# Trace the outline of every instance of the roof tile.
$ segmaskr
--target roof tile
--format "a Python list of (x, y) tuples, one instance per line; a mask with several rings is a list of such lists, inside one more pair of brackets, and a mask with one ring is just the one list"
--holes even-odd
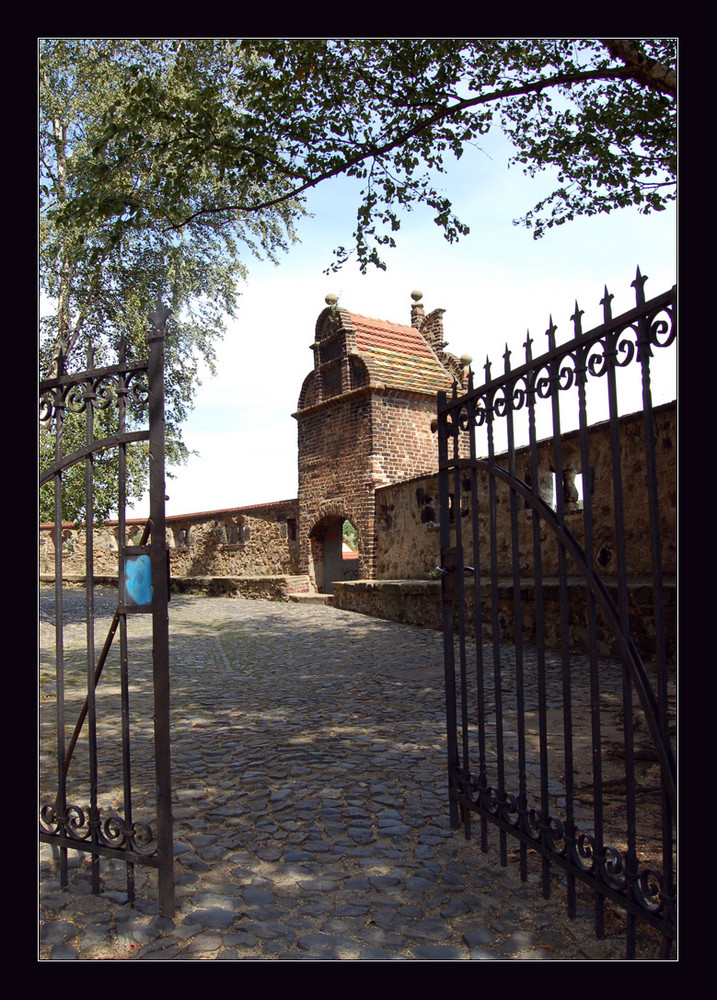
[(357, 350), (369, 362), (377, 377), (388, 387), (421, 392), (434, 393), (442, 389), (450, 388), (453, 380), (418, 330), (413, 327), (370, 318), (350, 313), (350, 319), (354, 331)]

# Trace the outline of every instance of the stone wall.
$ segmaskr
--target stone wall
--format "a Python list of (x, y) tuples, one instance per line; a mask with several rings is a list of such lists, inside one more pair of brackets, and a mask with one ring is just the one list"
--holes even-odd
[[(423, 449), (426, 431), (411, 408), (402, 409), (401, 399), (391, 404), (397, 411), (385, 425), (395, 428), (384, 442), (388, 455), (375, 453), (362, 468), (351, 457), (365, 453), (373, 417), (380, 425), (387, 400), (357, 395), (351, 407), (343, 399), (333, 422), (322, 415), (315, 425), (307, 413), (299, 426), (301, 434), (313, 439), (304, 448), (317, 457), (306, 460), (302, 499), (167, 518), (167, 536), (173, 577), (250, 577), (301, 574), (299, 515), (300, 501), (305, 535), (324, 517), (347, 517), (358, 529), (360, 559), (373, 564), (373, 580), (425, 580), (435, 576), (439, 560), (438, 475), (430, 474), (386, 485), (387, 468), (397, 476), (403, 456), (410, 454), (412, 439)], [(621, 419), (621, 441), (625, 504), (626, 555), (629, 575), (635, 580), (651, 575), (648, 514), (645, 487), (642, 417), (638, 413)], [(655, 418), (664, 577), (676, 575), (676, 408), (675, 403), (656, 408)], [(597, 424), (590, 433), (596, 561), (607, 579), (615, 572), (611, 455), (607, 424)], [(117, 575), (117, 522), (112, 522), (95, 530), (95, 575)], [(84, 527), (66, 523), (63, 527), (63, 570), (66, 575), (84, 576)], [(500, 577), (512, 576), (508, 489), (498, 495), (498, 568)], [(54, 574), (53, 525), (40, 525), (40, 572), (44, 578)], [(529, 567), (532, 549), (532, 513), (523, 508), (519, 512), (521, 567)], [(551, 440), (538, 446), (545, 496), (555, 492)], [(576, 433), (562, 439), (568, 477), (581, 472)], [(460, 506), (467, 563), (473, 558), (468, 493), (461, 495)], [(556, 546), (546, 534), (542, 570), (547, 577), (557, 574)], [(582, 544), (582, 512), (576, 508), (567, 515), (568, 526)], [(145, 522), (135, 519), (128, 522), (129, 542), (138, 543)], [(487, 550), (487, 514), (483, 506), (479, 512), (483, 552)], [(526, 477), (527, 449), (517, 451), (518, 472)], [(373, 534), (364, 525), (370, 518), (375, 493), (376, 527)], [(484, 496), (488, 486), (483, 480), (479, 488)], [(414, 454), (405, 465), (417, 460)]]
[[(296, 575), (298, 567), (298, 501), (290, 500), (263, 505), (168, 517), (166, 521), (172, 578), (205, 577), (268, 577)], [(118, 524), (114, 521), (94, 529), (94, 575), (100, 577), (116, 577), (118, 570)], [(63, 529), (63, 576), (85, 576), (85, 530), (82, 525), (64, 524)], [(40, 525), (39, 549), (41, 578), (54, 578), (54, 526)], [(144, 527), (144, 520), (131, 519), (126, 523), (129, 544), (138, 544)]]
[[(439, 519), (438, 474), (434, 474), (379, 488), (376, 492), (376, 579), (425, 579), (435, 573), (439, 558)], [(643, 414), (633, 414), (620, 419), (627, 573), (634, 578), (648, 577), (652, 572), (649, 538), (649, 514), (646, 488)], [(602, 573), (609, 578), (617, 569), (614, 518), (612, 452), (607, 422), (593, 426), (589, 434), (595, 559)], [(655, 409), (658, 497), (662, 543), (663, 576), (676, 575), (676, 403), (670, 403)], [(497, 485), (497, 552), (499, 577), (512, 576), (509, 488)], [(538, 445), (542, 497), (554, 505), (556, 489), (552, 439)], [(561, 487), (570, 491), (576, 475), (582, 475), (578, 434), (574, 432), (563, 436), (563, 457), (567, 481)], [(518, 520), (521, 569), (532, 566), (533, 531), (532, 513), (521, 503)], [(459, 503), (466, 563), (473, 563), (469, 482), (464, 483)], [(488, 478), (482, 475), (479, 479), (480, 546), (483, 553), (488, 553)], [(547, 576), (558, 575), (557, 546), (553, 537), (543, 531), (543, 573)], [(571, 499), (567, 504), (567, 526), (581, 545), (585, 544), (582, 509)], [(530, 456), (527, 447), (516, 451), (518, 477), (529, 481)], [(459, 506), (453, 501), (454, 518)]]
[[(436, 571), (440, 563), (438, 477), (435, 472), (384, 486), (387, 471), (396, 476), (414, 440), (419, 450), (425, 448), (425, 430), (414, 410), (394, 401), (357, 394), (350, 407), (344, 398), (333, 422), (324, 413), (315, 426), (308, 415), (300, 424), (300, 434), (315, 435), (311, 447), (323, 465), (314, 484), (308, 462), (302, 501), (307, 535), (325, 519), (347, 517), (357, 526), (364, 571), (372, 565), (373, 579), (334, 583), (334, 605), (343, 609), (438, 629), (442, 627), (441, 590)], [(171, 574), (177, 588), (204, 593), (282, 599), (317, 589), (315, 580), (301, 573), (299, 520), (300, 500), (288, 501), (166, 518)], [(635, 413), (620, 421), (631, 633), (642, 657), (649, 661), (655, 647), (648, 511), (645, 486), (643, 416)], [(656, 408), (655, 419), (667, 653), (673, 663), (676, 652), (676, 404)], [(613, 518), (612, 455), (607, 424), (591, 427), (590, 449), (596, 561), (609, 594), (616, 600), (614, 581), (616, 565)], [(508, 488), (498, 492), (497, 525), (498, 595), (497, 616), (500, 641), (513, 641), (514, 603)], [(536, 637), (535, 587), (532, 578), (532, 513), (522, 505), (518, 517), (524, 640), (529, 643)], [(560, 598), (557, 584), (557, 547), (551, 533), (543, 530), (544, 630), (549, 649), (560, 644)], [(568, 566), (570, 630), (573, 649), (588, 648), (586, 589), (574, 566)], [(94, 577), (117, 579), (117, 522), (95, 529)], [(66, 578), (85, 577), (84, 527), (68, 524), (63, 525), (63, 572)], [(545, 500), (554, 503), (556, 489), (552, 440), (539, 444), (541, 491)], [(375, 453), (363, 468), (354, 461), (386, 414), (385, 404), (397, 410), (385, 422), (385, 454)], [(459, 510), (468, 565), (472, 560), (470, 492), (462, 490), (458, 503), (453, 500), (454, 519), (451, 540), (455, 539), (455, 518)], [(40, 578), (54, 578), (53, 526), (40, 526)], [(569, 495), (576, 475), (581, 474), (577, 433), (562, 438)], [(490, 608), (486, 508), (479, 502), (484, 608)], [(615, 639), (604, 619), (598, 616), (598, 646), (605, 655), (618, 655)], [(567, 526), (582, 545), (583, 513), (572, 500), (568, 502)], [(126, 527), (129, 542), (138, 544), (145, 522), (131, 519)], [(527, 479), (528, 449), (519, 449), (516, 456), (518, 474)], [(484, 642), (492, 637), (491, 614), (484, 612)], [(376, 533), (369, 531), (375, 497)], [(321, 546), (321, 531), (313, 531), (312, 545)], [(479, 494), (486, 499), (488, 483), (480, 481)], [(473, 597), (469, 594), (467, 608), (470, 617)]]
[[(384, 580), (339, 582), (334, 585), (333, 604), (340, 609), (437, 630), (443, 629), (441, 585), (438, 580)], [(650, 662), (655, 656), (656, 644), (653, 587), (643, 580), (631, 584), (628, 589), (628, 600), (631, 638), (644, 662)], [(571, 578), (568, 583), (569, 644), (573, 651), (586, 653), (590, 650), (586, 586), (582, 580)], [(547, 650), (561, 650), (561, 592), (555, 578), (548, 578), (543, 585), (543, 637)], [(503, 578), (498, 581), (496, 612), (498, 638), (501, 643), (515, 644), (515, 589), (511, 580)], [(663, 580), (663, 604), (667, 664), (675, 666), (677, 651), (677, 592), (675, 578)], [(521, 582), (522, 641), (528, 646), (537, 644), (536, 592), (533, 580)], [(598, 654), (616, 659), (620, 657), (620, 645), (608, 621), (598, 610), (595, 626)], [(485, 583), (481, 586), (482, 614), (482, 642), (490, 642), (493, 638), (491, 584)], [(466, 595), (466, 633), (471, 638), (475, 638), (473, 593), (469, 589)], [(617, 606), (618, 597), (616, 585), (608, 580), (606, 590)]]
[[(440, 563), (438, 474), (380, 487), (376, 492), (376, 579), (336, 584), (333, 603), (340, 608), (433, 628), (442, 628), (441, 590), (436, 571)], [(637, 413), (620, 419), (620, 434), (624, 499), (626, 565), (629, 582), (630, 631), (642, 658), (648, 660), (655, 654), (654, 613), (649, 515), (646, 488), (643, 416)], [(665, 636), (668, 660), (676, 662), (676, 404), (671, 402), (654, 410), (664, 593)], [(599, 573), (613, 601), (617, 602), (615, 579), (617, 564), (614, 522), (612, 456), (608, 424), (596, 424), (589, 432), (595, 555)], [(509, 489), (497, 489), (497, 620), (500, 641), (514, 641), (515, 597), (513, 582)], [(537, 624), (532, 556), (533, 544), (533, 514), (521, 503), (518, 517), (523, 637), (527, 644), (536, 640)], [(541, 530), (544, 579), (544, 631), (548, 648), (559, 648), (561, 611), (556, 540), (550, 530)], [(577, 432), (562, 438), (566, 481), (561, 486), (568, 494), (566, 525), (582, 547), (584, 540), (583, 514), (572, 493), (576, 475), (582, 475)], [(576, 565), (568, 565), (571, 646), (583, 652), (588, 648), (586, 588)], [(488, 506), (479, 502), (479, 536), (481, 559), (484, 642), (492, 638)], [(452, 497), (453, 523), (450, 543), (455, 543), (455, 517), (460, 515), (466, 565), (474, 564), (469, 481), (458, 502)], [(556, 489), (552, 440), (539, 445), (539, 471), (543, 499), (554, 505)], [(597, 615), (598, 648), (604, 655), (619, 656), (617, 643), (605, 616)], [(528, 479), (529, 453), (527, 448), (516, 451), (518, 476)], [(487, 481), (480, 479), (479, 498), (487, 500)], [(468, 584), (467, 614), (472, 617), (473, 597)]]

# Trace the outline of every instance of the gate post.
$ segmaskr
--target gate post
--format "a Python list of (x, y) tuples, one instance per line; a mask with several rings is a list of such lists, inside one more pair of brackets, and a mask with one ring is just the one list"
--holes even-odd
[(437, 422), (439, 466), (440, 542), (440, 564), (438, 568), (441, 578), (445, 696), (446, 700), (449, 820), (452, 829), (457, 829), (460, 825), (459, 807), (454, 792), (459, 765), (457, 738), (455, 659), (453, 625), (455, 582), (455, 564), (454, 553), (450, 553), (450, 531), (448, 465), (449, 456), (446, 405), (447, 400), (446, 393), (441, 391), (437, 398)]
[(165, 326), (170, 310), (159, 303), (150, 317), (152, 329), (147, 335), (149, 350), (148, 374), (149, 394), (149, 454), (152, 604), (155, 755), (159, 898), (160, 915), (172, 918), (175, 907), (171, 773), (169, 691), (169, 645), (168, 612), (169, 590), (165, 514), (165, 432), (164, 387), (164, 348)]

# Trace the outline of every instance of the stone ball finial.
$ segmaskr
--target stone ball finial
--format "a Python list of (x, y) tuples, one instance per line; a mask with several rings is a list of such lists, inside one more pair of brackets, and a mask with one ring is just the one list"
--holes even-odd
[(416, 290), (414, 290), (411, 294), (411, 298), (416, 302), (417, 302), (421, 299), (423, 295), (422, 291)]
[(470, 367), (473, 359), (469, 354), (464, 354), (459, 359), (463, 367), (466, 368)]
[(330, 293), (325, 296), (325, 301), (327, 305), (332, 306), (336, 305), (338, 301), (338, 296), (332, 293)]

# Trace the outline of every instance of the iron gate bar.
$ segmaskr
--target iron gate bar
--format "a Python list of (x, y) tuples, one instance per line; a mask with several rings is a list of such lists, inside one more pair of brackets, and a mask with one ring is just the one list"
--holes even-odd
[[(558, 536), (558, 566), (561, 618), (561, 651), (563, 698), (563, 752), (565, 756), (566, 813), (565, 830), (568, 851), (572, 856), (576, 851), (574, 807), (574, 777), (572, 707), (570, 669), (569, 626), (566, 549), (561, 536), (565, 531), (565, 500), (562, 487), (556, 490), (557, 519), (562, 531)], [(562, 486), (564, 476), (559, 398), (560, 381), (562, 373), (559, 366), (563, 356), (554, 354), (556, 346), (555, 337), (556, 328), (551, 317), (547, 333), (550, 353), (554, 355), (548, 364), (549, 375), (556, 482)], [(568, 871), (567, 880), (568, 914), (572, 918), (576, 913), (575, 877)]]
[[(540, 762), (540, 789), (541, 815), (546, 818), (549, 814), (548, 781), (548, 738), (546, 672), (546, 648), (543, 628), (538, 628), (537, 633), (538, 713), (539, 752)], [(542, 551), (539, 519), (531, 511), (536, 599), (536, 617), (539, 622), (544, 621), (544, 606), (542, 560)], [(529, 439), (532, 483), (538, 486), (539, 480), (536, 419), (535, 412), (535, 393), (529, 393), (527, 398), (528, 406)], [(541, 867), (542, 877), (542, 892), (545, 899), (550, 898), (550, 866), (548, 858), (543, 854)], [(525, 346), (527, 363), (532, 366), (532, 340), (528, 334)]]
[[(86, 571), (85, 596), (86, 606), (88, 719), (89, 775), (90, 783), (90, 802), (89, 825), (92, 846), (97, 847), (100, 822), (98, 802), (96, 707), (95, 690), (93, 683), (95, 664), (94, 621), (94, 573), (93, 524), (94, 520), (92, 455), (90, 450), (85, 460), (85, 490), (86, 530), (85, 549)], [(94, 415), (93, 403), (95, 396), (94, 388), (96, 383), (92, 382), (89, 389), (85, 383), (84, 395), (86, 422), (86, 445), (88, 449), (92, 448)], [(99, 858), (93, 851), (90, 855), (93, 893), (98, 894), (100, 890)], [(88, 349), (87, 370), (93, 369), (93, 353), (91, 345)]]
[[(566, 810), (565, 833), (569, 855), (575, 852), (574, 787), (573, 737), (569, 639), (569, 622), (566, 551), (560, 535), (565, 529), (563, 489), (557, 489), (556, 494), (557, 509), (556, 516), (562, 532), (558, 534), (558, 563), (561, 630), (561, 658), (563, 721), (563, 752), (565, 759)], [(554, 449), (556, 482), (562, 483), (564, 476), (561, 443), (561, 431), (559, 411), (559, 394), (552, 391)], [(571, 917), (575, 915), (575, 879), (570, 872), (567, 879), (568, 913)], [(551, 366), (551, 382), (559, 381), (554, 362)], [(554, 330), (552, 323), (547, 335), (552, 336)]]
[[(662, 560), (661, 538), (659, 526), (659, 507), (657, 495), (657, 471), (655, 447), (655, 433), (651, 389), (650, 359), (652, 355), (649, 318), (647, 313), (640, 318), (638, 329), (638, 359), (641, 363), (645, 422), (644, 433), (647, 473), (647, 489), (650, 518), (650, 540), (653, 563), (653, 608), (657, 646), (657, 694), (659, 721), (663, 744), (670, 745), (669, 734), (667, 680), (667, 663), (664, 621), (664, 596), (661, 570)], [(663, 789), (662, 830), (663, 848), (668, 884), (672, 884), (674, 877), (671, 846), (672, 840), (672, 821), (676, 814), (676, 803), (673, 784), (671, 788)], [(644, 303), (644, 279), (639, 273), (633, 283), (638, 302)]]
[(50, 379), (40, 381), (40, 392), (41, 396), (56, 389), (65, 387), (69, 389), (83, 382), (94, 382), (96, 386), (116, 375), (122, 376), (145, 373), (147, 369), (147, 360), (120, 362), (114, 365), (88, 369), (70, 374), (64, 373)]
[[(471, 795), (471, 805), (483, 816), (497, 825), (502, 835), (509, 832), (517, 836), (529, 846), (535, 849), (536, 843), (534, 836), (517, 830), (515, 824), (503, 816), (502, 811), (494, 812), (481, 804), (480, 795), (481, 788), (472, 784), (468, 791)], [(607, 884), (602, 884), (599, 889), (600, 893), (618, 903), (630, 913), (638, 916), (664, 932), (664, 927), (660, 919), (653, 919), (639, 903), (635, 902)], [(593, 880), (590, 874), (579, 870), (575, 871), (572, 867), (572, 856), (563, 859), (553, 848), (550, 853), (544, 855), (544, 863), (554, 863), (562, 867), (569, 878), (580, 877), (587, 885), (593, 885)], [(449, 791), (452, 807), (457, 802), (465, 803), (464, 790), (453, 783), (449, 783)], [(449, 739), (449, 759), (459, 761), (452, 744)], [(447, 691), (454, 685), (454, 671), (447, 667), (450, 674)], [(554, 832), (550, 827), (543, 827), (544, 831), (550, 835)], [(448, 694), (447, 699), (450, 714), (451, 698)], [(472, 798), (472, 792), (476, 792), (476, 799)], [(455, 821), (451, 824), (456, 827), (459, 823)], [(464, 769), (456, 767), (456, 772)], [(499, 807), (504, 799), (499, 799)], [(466, 830), (471, 829), (467, 823)], [(468, 815), (464, 808), (464, 816)]]
[[(438, 424), (440, 537), (441, 559), (442, 565), (438, 568), (441, 575), (444, 670), (447, 728), (447, 754), (449, 797), (449, 820), (451, 828), (455, 829), (460, 825), (456, 779), (459, 763), (456, 739), (456, 711), (455, 656), (453, 640), (453, 596), (452, 591), (456, 578), (454, 562), (455, 550), (450, 549), (450, 523), (448, 469), (448, 422), (439, 420)], [(454, 387), (454, 400), (456, 395)]]
[[(523, 818), (527, 811), (527, 799), (525, 737), (523, 655), (522, 634), (522, 604), (520, 584), (520, 568), (516, 494), (510, 490), (510, 514), (512, 553), (512, 568), (514, 592), (514, 633), (515, 641), (518, 742), (519, 812)], [(509, 472), (512, 478), (517, 478), (515, 455), (515, 441), (512, 404), (509, 400), (506, 414), (509, 457)], [(527, 879), (527, 850), (525, 843), (520, 841), (520, 871), (522, 880)], [(504, 358), (506, 372), (510, 371), (510, 353), (507, 347)]]
[(148, 376), (149, 384), (149, 420), (150, 432), (149, 455), (152, 591), (154, 718), (159, 870), (159, 908), (162, 916), (173, 917), (175, 906), (171, 785), (170, 706), (169, 695), (169, 637), (168, 606), (169, 594), (166, 547), (165, 494), (165, 442), (164, 349), (165, 324), (170, 311), (159, 303), (150, 318), (154, 327), (148, 336), (149, 348)]
[[(118, 447), (118, 538), (120, 542), (118, 546), (118, 606), (113, 617), (113, 622), (120, 626), (120, 679), (121, 701), (121, 730), (123, 773), (123, 813), (128, 827), (132, 829), (133, 819), (130, 743), (129, 674), (126, 613), (120, 613), (119, 601), (126, 540), (126, 458), (127, 446), (122, 442)], [(126, 431), (126, 405), (128, 390), (123, 371), (118, 376), (117, 392), (118, 400), (118, 428), (121, 435)], [(135, 896), (135, 876), (134, 865), (128, 864), (126, 868), (126, 880), (128, 899), (133, 902)], [(123, 338), (120, 343), (119, 354), (120, 365), (126, 364), (126, 346)], [(150, 527), (148, 522), (144, 527), (139, 545), (145, 545), (149, 536)]]
[[(484, 697), (482, 618), (481, 559), (478, 504), (472, 503), (472, 520), (473, 546), (475, 567), (473, 576), (474, 584), (474, 625), (476, 637), (476, 661), (475, 665), (479, 705), (483, 703)], [(486, 729), (483, 714), (479, 713), (479, 775), (485, 775), (487, 771), (486, 744)], [(488, 850), (488, 826), (486, 818), (481, 816), (481, 844), (484, 851)], [(471, 466), (471, 495), (476, 497), (478, 488), (477, 467)], [(470, 458), (476, 460), (475, 434), (469, 434)], [(475, 417), (475, 409), (469, 408), (468, 413), (471, 422)], [(469, 369), (469, 388), (473, 388), (472, 381), (473, 375)]]
[[(56, 807), (58, 815), (63, 817), (67, 814), (66, 773), (64, 768), (65, 748), (64, 673), (64, 650), (62, 564), (62, 485), (61, 477), (58, 473), (54, 478), (55, 525), (54, 530), (55, 560), (55, 676), (58, 788)], [(55, 396), (55, 455), (56, 463), (61, 459), (64, 426), (65, 396)], [(68, 856), (66, 847), (60, 845), (58, 852), (59, 868), (59, 880), (62, 887), (66, 886), (68, 879)], [(40, 389), (42, 399), (42, 385)], [(64, 364), (61, 358), (60, 365)]]
[[(576, 353), (576, 378), (577, 384), (581, 467), (583, 471), (583, 514), (585, 563), (592, 575), (595, 571), (592, 505), (592, 473), (589, 449), (586, 390), (587, 378), (587, 348), (581, 348)], [(601, 746), (600, 692), (597, 651), (596, 612), (594, 594), (588, 588), (587, 595), (589, 642), (590, 699), (592, 747)], [(604, 843), (602, 755), (596, 752), (592, 756), (593, 787), (594, 791), (593, 816), (593, 826), (596, 849), (601, 855)], [(599, 938), (604, 937), (604, 897), (595, 892), (595, 911), (596, 933)], [(581, 334), (581, 314), (576, 301), (573, 319), (576, 337)]]
[[(42, 381), (39, 387), (40, 398), (49, 406), (54, 406), (56, 412), (64, 412), (66, 395), (73, 387), (88, 383), (95, 387), (116, 376), (122, 383), (124, 394), (133, 375), (146, 373), (148, 365), (147, 361), (126, 362), (79, 372), (71, 375), (61, 374), (54, 378)], [(56, 462), (40, 474), (39, 484), (41, 485), (94, 452), (107, 450), (127, 442), (149, 440), (149, 431), (123, 432), (123, 427), (119, 433), (91, 443), (89, 447), (84, 447), (63, 458), (61, 447), (61, 433), (56, 438)], [(120, 350), (124, 354), (124, 340), (122, 338)], [(54, 402), (49, 403), (50, 396)]]
[(39, 480), (39, 486), (43, 485), (59, 473), (66, 470), (72, 466), (96, 453), (135, 442), (149, 441), (149, 431), (134, 431), (109, 436), (75, 451), (56, 462), (41, 474)]
[[(518, 771), (519, 783), (518, 810), (522, 825), (529, 825), (529, 815), (526, 770), (527, 761), (525, 739), (525, 684), (523, 654), (523, 618), (519, 543), (517, 498), (513, 491), (510, 491), (510, 519), (512, 558), (511, 567), (514, 595), (514, 638), (516, 650), (516, 689), (518, 724)], [(508, 406), (506, 410), (509, 456), (509, 472), (513, 478), (517, 478), (517, 471), (514, 454), (515, 444), (515, 436), (512, 399), (506, 397)], [(520, 845), (520, 873), (522, 881), (527, 879), (527, 848), (521, 840)], [(507, 347), (504, 356), (504, 365), (506, 372), (510, 370), (510, 353)]]
[[(491, 563), (491, 591), (494, 688), (496, 727), (496, 744), (498, 756), (498, 809), (502, 807), (506, 799), (505, 776), (503, 716), (502, 707), (501, 658), (499, 635), (498, 603), (497, 530), (495, 480), (491, 476), (489, 482), (490, 551)], [(487, 410), (487, 432), (489, 463), (493, 464), (495, 460), (493, 428), (493, 407)], [(500, 859), (503, 866), (507, 865), (507, 842), (505, 831), (500, 829)], [(490, 381), (490, 362), (486, 361), (486, 379)]]
[[(626, 633), (629, 628), (629, 617), (622, 475), (621, 449), (618, 415), (618, 403), (616, 377), (617, 357), (617, 332), (613, 332), (606, 340), (606, 356), (611, 361), (606, 367), (612, 465), (613, 501), (618, 571), (618, 597), (620, 629)], [(630, 673), (623, 659), (622, 684), (622, 707), (625, 759), (627, 868), (631, 879), (638, 868), (637, 853), (637, 817), (632, 697), (632, 683)], [(633, 914), (628, 914), (627, 939), (628, 952), (635, 952), (636, 920)], [(605, 322), (612, 321), (611, 296), (605, 286), (602, 303)]]
[[(468, 724), (466, 698), (467, 687), (466, 642), (465, 622), (462, 617), (459, 621), (459, 649), (461, 724), (462, 743), (463, 781), (469, 780), (470, 773), (468, 755)], [(457, 598), (461, 607), (464, 602), (464, 572), (462, 538), (462, 512), (460, 500), (461, 495), (460, 470), (457, 466), (454, 471), (454, 520), (456, 535), (456, 552), (457, 560), (455, 572), (457, 591)], [(463, 821), (467, 837), (470, 837), (470, 813), (464, 810)]]
[[(590, 346), (613, 333), (618, 334), (635, 325), (644, 317), (644, 327), (648, 334), (646, 349), (650, 347), (649, 333), (654, 317), (659, 314), (666, 313), (672, 318), (672, 308), (676, 297), (675, 288), (649, 300), (620, 315), (605, 322), (565, 344), (555, 345), (539, 357), (512, 370), (511, 375), (513, 380), (522, 380), (533, 373), (537, 367), (546, 368), (552, 360), (564, 358), (566, 354), (584, 345)], [(465, 405), (502, 387), (505, 381), (502, 375), (489, 380), (460, 397), (459, 402)], [(448, 401), (446, 392), (440, 391), (438, 395), (438, 414), (444, 416), (452, 409), (453, 401)], [(668, 346), (674, 339), (674, 332), (669, 340), (661, 346)], [(618, 366), (623, 366), (629, 362), (629, 358), (621, 364), (617, 362)]]
[[(471, 809), (480, 815), (483, 849), (489, 820), (500, 830), (501, 862), (505, 863), (505, 835), (519, 837), (521, 876), (525, 877), (526, 847), (540, 847), (544, 896), (550, 895), (550, 866), (557, 863), (568, 879), (568, 913), (574, 914), (576, 877), (594, 889), (596, 934), (604, 935), (604, 901), (610, 898), (627, 912), (627, 956), (634, 954), (636, 920), (650, 924), (664, 933), (666, 955), (676, 934), (671, 830), (676, 808), (676, 764), (670, 743), (655, 439), (649, 367), (652, 346), (669, 346), (675, 338), (674, 313), (675, 289), (645, 303), (640, 269), (634, 283), (637, 307), (613, 320), (607, 288), (602, 301), (604, 324), (584, 335), (577, 303), (573, 317), (574, 339), (558, 348), (551, 318), (548, 352), (534, 361), (528, 336), (525, 365), (512, 371), (506, 347), (504, 376), (492, 379), (488, 360), (485, 383), (475, 390), (471, 372), (466, 395), (438, 396), (438, 423), (444, 649), (451, 826), (457, 826), (458, 804), (469, 836)], [(635, 356), (641, 365), (650, 533), (652, 543), (654, 619), (658, 635), (656, 696), (628, 629), (629, 621), (623, 494), (615, 369), (628, 365)], [(487, 475), (493, 641), (493, 676), (496, 722), (497, 789), (487, 786), (484, 712), (478, 712), (479, 776), (470, 773), (467, 712), (464, 572), (474, 572), (474, 611), (478, 705), (484, 702), (483, 680), (480, 534), (476, 485), (479, 473)], [(622, 661), (623, 724), (625, 729), (626, 849), (624, 863), (618, 851), (604, 844), (601, 697), (596, 615), (599, 608), (618, 645)], [(575, 562), (585, 586), (588, 642), (588, 722), (592, 749), (592, 833), (581, 833), (575, 823), (572, 699), (567, 580), (567, 555)], [(546, 666), (540, 523), (546, 524), (557, 543), (562, 654), (563, 756), (565, 763), (565, 822), (550, 817)], [(617, 607), (596, 570), (586, 386), (588, 377), (607, 374), (615, 537), (617, 549)], [(540, 497), (535, 399), (551, 397), (556, 483), (565, 483), (559, 393), (577, 388), (579, 453), (583, 478), (582, 545), (567, 527), (565, 497), (559, 488), (554, 512)], [(518, 796), (507, 794), (502, 725), (502, 670), (498, 621), (496, 483), (508, 486), (510, 502), (508, 536), (511, 552), (517, 717)], [(535, 586), (540, 814), (527, 807), (522, 610), (517, 514), (519, 495), (531, 513)], [(639, 873), (636, 845), (636, 790), (632, 711), (632, 690), (636, 690), (659, 761), (662, 793), (662, 877), (654, 887), (649, 885), (650, 870)], [(531, 487), (517, 478), (513, 413), (527, 403)], [(472, 497), (473, 567), (464, 566), (461, 485)], [(505, 415), (508, 440), (508, 469), (496, 465), (492, 422)], [(458, 749), (454, 633), (455, 606), (460, 679), (462, 746)], [(474, 427), (486, 425), (488, 459), (476, 459)], [(467, 436), (471, 457), (467, 458), (460, 440)], [(636, 334), (637, 348), (625, 337), (626, 333)], [(470, 485), (460, 475), (470, 469)], [(451, 546), (451, 529), (455, 530), (455, 547)], [(614, 877), (610, 867), (620, 860)]]

